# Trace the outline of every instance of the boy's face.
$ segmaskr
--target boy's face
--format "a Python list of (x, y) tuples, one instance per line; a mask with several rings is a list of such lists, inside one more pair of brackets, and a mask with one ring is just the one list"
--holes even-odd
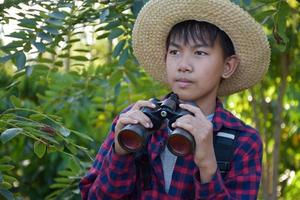
[(224, 77), (224, 69), (226, 69), (227, 59), (224, 59), (222, 47), (220, 45), (219, 39), (216, 40), (213, 46), (204, 45), (203, 42), (190, 40), (185, 44), (183, 39), (176, 37), (171, 40), (167, 51), (166, 60), (166, 70), (168, 83), (174, 93), (178, 94), (180, 99), (187, 101), (195, 101), (199, 106), (202, 101), (215, 100), (221, 78)]

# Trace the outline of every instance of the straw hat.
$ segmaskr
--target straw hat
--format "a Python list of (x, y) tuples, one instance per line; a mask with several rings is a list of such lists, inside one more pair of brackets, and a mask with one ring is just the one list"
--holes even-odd
[(172, 27), (176, 24), (183, 21), (190, 20), (205, 21), (215, 25), (225, 32), (232, 40), (236, 53), (240, 59), (240, 63), (234, 74), (229, 78), (222, 81), (218, 93), (219, 96), (225, 96), (243, 90), (252, 86), (261, 80), (267, 71), (270, 61), (270, 47), (266, 36), (263, 31), (261, 26), (245, 11), (228, 0), (150, 0), (142, 9), (139, 14), (135, 23), (133, 31), (133, 47), (134, 53), (141, 66), (152, 76), (158, 81), (166, 83), (165, 59), (166, 43), (167, 37)]

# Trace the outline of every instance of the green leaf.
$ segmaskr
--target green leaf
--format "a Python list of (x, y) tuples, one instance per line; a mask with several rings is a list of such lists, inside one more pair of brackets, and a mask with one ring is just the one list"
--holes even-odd
[(104, 33), (104, 34), (97, 36), (96, 40), (97, 39), (98, 40), (103, 39), (108, 37), (109, 33)]
[(84, 56), (72, 56), (69, 58), (79, 61), (88, 61), (89, 59)]
[(124, 30), (123, 30), (119, 28), (115, 28), (117, 29), (113, 29), (110, 33), (108, 37), (109, 40), (113, 40), (113, 39), (118, 37), (124, 33)]
[(125, 72), (127, 76), (129, 79), (133, 84), (134, 85), (136, 86), (138, 83), (137, 79), (131, 71), (127, 70)]
[(278, 32), (282, 34), (285, 34), (286, 30), (286, 21), (288, 16), (290, 12), (290, 8), (287, 2), (283, 1), (279, 3), (278, 18)]
[(75, 147), (71, 144), (67, 144), (66, 147), (73, 155), (76, 155), (77, 154), (77, 150), (76, 147)]
[(0, 164), (0, 171), (9, 171), (15, 168), (15, 166), (7, 164)]
[(27, 40), (27, 34), (28, 36), (27, 32), (23, 31), (19, 31), (21, 32), (14, 32), (8, 35), (5, 36), (10, 37), (11, 37), (25, 40), (26, 38)]
[(51, 48), (47, 47), (46, 50), (48, 52), (54, 55), (57, 55), (57, 51), (56, 53), (55, 48)]
[(232, 0), (232, 2), (238, 5), (240, 5), (240, 0)]
[(64, 183), (57, 183), (50, 185), (51, 190), (52, 189), (59, 188), (66, 188), (70, 186), (70, 184)]
[(97, 28), (94, 32), (98, 32), (104, 30), (105, 27), (101, 26)]
[(103, 10), (102, 11), (100, 15), (100, 20), (102, 21), (106, 21), (107, 17), (109, 16), (110, 12), (108, 8), (107, 8)]
[(46, 145), (38, 141), (37, 140), (34, 144), (34, 153), (40, 158), (42, 158), (44, 155), (46, 151)]
[(267, 10), (260, 12), (255, 13), (255, 18), (262, 23), (263, 21), (265, 24), (265, 20), (273, 16), (274, 13), (278, 11), (274, 9), (269, 9), (271, 10)]
[(69, 165), (70, 169), (74, 172), (79, 173), (81, 169), (80, 162), (77, 158), (73, 156), (70, 161)]
[(1, 56), (0, 59), (0, 63), (4, 63), (8, 61), (12, 58), (12, 55), (4, 55), (6, 56)]
[(141, 9), (148, 0), (140, 0), (138, 1), (134, 1), (134, 2), (131, 9), (135, 17), (137, 17), (138, 14)]
[(85, 134), (83, 134), (79, 132), (75, 131), (72, 131), (74, 134), (78, 136), (88, 140), (92, 142), (94, 141), (92, 138)]
[(48, 153), (55, 152), (59, 151), (60, 152), (64, 151), (64, 146), (60, 144), (55, 144), (47, 147), (47, 151)]
[(0, 139), (3, 144), (4, 144), (15, 137), (20, 134), (23, 130), (22, 128), (11, 128), (6, 130), (1, 134)]
[(114, 86), (115, 85), (120, 82), (123, 77), (123, 71), (119, 70), (115, 70), (112, 74), (109, 80), (110, 84)]
[(43, 131), (34, 130), (30, 132), (32, 133), (30, 134), (36, 135), (38, 137), (42, 138), (48, 142), (46, 143), (50, 143), (54, 144), (59, 145), (59, 142), (54, 139), (54, 137), (55, 133), (47, 133)]
[(63, 25), (63, 21), (59, 19), (51, 18), (47, 19), (46, 22), (50, 24), (55, 26), (62, 27)]
[(13, 188), (12, 187), (12, 184), (11, 184), (7, 182), (3, 182), (0, 184), (0, 188), (9, 189)]
[(23, 47), (24, 43), (24, 41), (14, 41), (4, 46), (0, 47), (1, 49), (1, 50), (5, 51), (5, 52), (14, 50), (15, 52), (16, 48), (21, 47)]
[(29, 77), (30, 77), (33, 71), (33, 67), (31, 66), (26, 66), (26, 70), (25, 68), (26, 72), (26, 76)]
[(287, 43), (289, 42), (289, 38), (287, 36), (286, 32), (286, 28), (287, 18), (290, 12), (290, 8), (288, 3), (284, 1), (280, 1), (278, 4), (278, 12), (275, 17), (275, 18), (277, 25), (274, 32), (274, 37), (276, 40), (278, 45), (278, 49), (282, 52), (286, 50)]
[[(3, 175), (3, 179), (7, 182), (12, 183), (16, 181), (18, 181), (15, 177), (7, 175)], [(0, 182), (1, 182), (1, 181), (0, 180)]]
[(64, 178), (63, 177), (59, 178), (55, 178), (54, 180), (59, 183), (69, 183), (72, 181), (68, 178)]
[(45, 45), (41, 42), (32, 42), (32, 43), (37, 49), (40, 53), (44, 53), (46, 50), (46, 49)]
[[(54, 61), (48, 58), (39, 58), (39, 63), (48, 63), (50, 64)], [(48, 67), (47, 66), (47, 68), (48, 68)]]
[(4, 189), (1, 189), (0, 187), (0, 195), (8, 200), (14, 200), (15, 199), (13, 195), (14, 194), (9, 191)]
[(58, 174), (62, 176), (75, 176), (78, 174), (74, 172), (69, 170), (61, 170), (63, 171), (59, 171)]
[(104, 28), (106, 30), (110, 30), (117, 27), (121, 25), (121, 24), (120, 20), (116, 21), (113, 21), (107, 24)]
[(58, 11), (55, 11), (51, 13), (50, 12), (49, 16), (56, 19), (61, 19), (61, 20), (65, 18), (66, 16), (66, 14), (62, 12)]
[(32, 19), (25, 18), (20, 20), (19, 19), (20, 23), (18, 25), (22, 27), (30, 28), (31, 29), (35, 29), (37, 25), (36, 21)]
[(20, 99), (13, 95), (11, 97), (10, 95), (10, 100), (12, 104), (16, 107), (22, 107), (22, 103)]
[(18, 69), (19, 70), (23, 69), (25, 66), (26, 61), (26, 57), (23, 51), (18, 51), (20, 52), (15, 53), (14, 58), (15, 56), (16, 65)]
[(127, 47), (126, 50), (125, 48), (120, 56), (119, 63), (120, 65), (124, 65), (126, 62), (129, 56), (129, 50)]
[(251, 4), (251, 0), (243, 0), (243, 1), (246, 5), (250, 5)]
[(43, 40), (47, 41), (48, 42), (52, 42), (52, 37), (50, 35), (43, 32), (38, 32), (37, 35), (39, 37)]
[(59, 133), (61, 133), (61, 135), (65, 136), (63, 137), (68, 137), (70, 134), (70, 130), (68, 130), (68, 129), (64, 127), (59, 127), (61, 128), (58, 128)]
[(24, 53), (25, 52), (29, 52), (32, 48), (32, 46), (30, 42), (26, 42), (23, 48)]
[(112, 56), (115, 57), (119, 56), (119, 55), (126, 43), (126, 40), (121, 40), (116, 46), (114, 49)]
[(29, 118), (36, 121), (40, 121), (46, 118), (45, 117), (43, 114), (33, 114), (29, 116)]
[(69, 40), (68, 43), (73, 43), (81, 41), (81, 39), (71, 39), (73, 40)]
[(12, 161), (12, 158), (8, 156), (4, 156), (0, 159), (0, 163), (3, 163)]
[(17, 71), (13, 76), (14, 80), (18, 80), (18, 78), (23, 77), (25, 74), (24, 70), (22, 71)]
[(54, 35), (59, 35), (59, 33), (58, 29), (49, 25), (48, 26), (44, 26), (41, 28), (49, 33), (50, 33)]
[(81, 52), (88, 53), (91, 51), (87, 49), (74, 49), (73, 51)]

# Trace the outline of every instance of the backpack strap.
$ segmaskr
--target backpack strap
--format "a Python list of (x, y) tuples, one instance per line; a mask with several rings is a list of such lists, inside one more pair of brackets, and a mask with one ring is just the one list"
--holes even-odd
[(214, 149), (216, 157), (218, 167), (220, 171), (223, 178), (224, 178), (226, 174), (230, 171), (231, 167), (231, 161), (233, 157), (236, 142), (238, 137), (238, 133), (240, 133), (236, 130), (231, 129), (223, 127), (222, 127), (220, 131), (215, 135), (214, 140)]

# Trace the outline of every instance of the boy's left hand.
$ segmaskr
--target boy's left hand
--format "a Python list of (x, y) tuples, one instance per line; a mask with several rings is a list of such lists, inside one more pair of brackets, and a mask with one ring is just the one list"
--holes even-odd
[(201, 182), (205, 183), (210, 181), (212, 177), (215, 173), (217, 169), (217, 164), (215, 156), (214, 148), (213, 143), (213, 125), (198, 107), (188, 104), (180, 104), (181, 108), (189, 111), (194, 114), (194, 116), (190, 115), (185, 115), (179, 118), (173, 123), (172, 127), (179, 127), (184, 129), (194, 136), (196, 144), (194, 155), (194, 160), (196, 164), (200, 170), (200, 174)]

